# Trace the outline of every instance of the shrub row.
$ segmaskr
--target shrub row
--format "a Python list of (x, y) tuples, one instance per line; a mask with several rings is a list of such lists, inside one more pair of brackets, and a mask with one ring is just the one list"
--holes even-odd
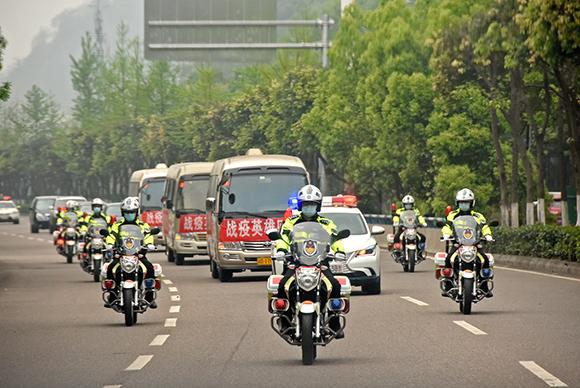
[(494, 237), (497, 241), (489, 247), (492, 252), (502, 254), (528, 256), (571, 261), (580, 261), (580, 227), (571, 226), (565, 227), (550, 225), (533, 225), (517, 228), (499, 227), (494, 230)]

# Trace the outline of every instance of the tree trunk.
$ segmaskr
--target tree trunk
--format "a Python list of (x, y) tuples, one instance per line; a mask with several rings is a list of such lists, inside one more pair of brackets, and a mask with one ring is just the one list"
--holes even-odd
[(500, 195), (501, 224), (506, 226), (509, 225), (509, 206), (507, 182), (507, 177), (503, 152), (501, 146), (499, 128), (499, 121), (495, 107), (490, 107), (491, 121), (491, 131), (493, 143), (496, 155), (498, 169), (499, 173)]
[(526, 225), (532, 225), (535, 223), (534, 216), (534, 208), (533, 199), (534, 185), (532, 168), (524, 138), (526, 137), (523, 133), (522, 135), (518, 136), (520, 150), (525, 172), (526, 178)]
[(519, 161), (520, 138), (522, 131), (521, 116), (523, 95), (523, 79), (521, 69), (518, 67), (511, 70), (510, 77), (510, 102), (511, 104), (507, 119), (510, 125), (512, 134), (512, 165), (511, 188), (511, 226), (515, 228), (519, 227), (519, 212), (518, 193), (519, 173), (518, 169)]
[[(565, 143), (566, 145), (565, 136), (564, 124), (560, 113), (555, 117), (557, 117), (558, 145), (560, 184), (561, 199), (560, 203), (561, 207), (561, 225), (565, 226), (569, 225), (567, 205), (566, 197), (567, 195), (567, 167), (565, 153)], [(562, 108), (561, 100), (560, 102), (560, 107)]]

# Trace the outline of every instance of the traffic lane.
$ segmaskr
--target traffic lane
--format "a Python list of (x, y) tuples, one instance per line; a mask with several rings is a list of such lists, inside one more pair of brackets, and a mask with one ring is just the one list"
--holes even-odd
[[(408, 279), (388, 280), (391, 271), (400, 270), (387, 264), (382, 296), (353, 296), (351, 311), (348, 316), (346, 338), (319, 350), (319, 356), (313, 367), (302, 367), (299, 348), (288, 345), (271, 330), (266, 305), (265, 276), (237, 276), (238, 281), (224, 284), (210, 278), (207, 267), (167, 267), (166, 273), (173, 282), (180, 285), (181, 307), (176, 328), (171, 329), (171, 336), (149, 365), (139, 372), (120, 375), (124, 387), (160, 384), (175, 386), (272, 386), (315, 386), (335, 384), (354, 384), (365, 387), (384, 385), (415, 386), (465, 386), (465, 377), (452, 372), (446, 380), (441, 378), (446, 371), (455, 369), (458, 359), (473, 360), (474, 349), (484, 347), (485, 340), (468, 336), (447, 317), (435, 314), (401, 299), (401, 290), (408, 294), (417, 281), (423, 285), (432, 273), (427, 271), (413, 274), (415, 282)], [(495, 386), (507, 382), (514, 386), (543, 386), (518, 369), (517, 361), (509, 354), (497, 357), (491, 364), (491, 377), (484, 373), (469, 376), (469, 381), (480, 386)], [(449, 338), (457, 338), (473, 346), (455, 350)]]
[[(14, 350), (0, 354), (0, 380), (6, 386), (71, 386), (88, 385), (101, 386), (132, 362), (141, 350), (162, 330), (167, 311), (151, 310), (140, 316), (138, 325), (130, 328), (124, 326), (123, 316), (102, 307), (100, 286), (81, 270), (78, 264), (65, 264), (65, 259), (55, 253), (52, 244), (5, 236), (0, 233), (0, 272), (2, 280), (0, 296), (0, 333), (0, 348)], [(168, 303), (169, 295), (162, 291), (160, 304)]]
[[(419, 273), (409, 274), (403, 273), (401, 267), (392, 262), (384, 262), (383, 270), (394, 287), (401, 287), (397, 292), (406, 293), (430, 304), (429, 313), (455, 320), (465, 320), (488, 333), (487, 339), (496, 349), (488, 349), (486, 359), (494, 359), (500, 351), (507, 348), (519, 361), (534, 360), (564, 381), (580, 383), (580, 371), (577, 367), (577, 361), (580, 356), (580, 341), (576, 331), (580, 324), (580, 299), (572, 297), (580, 292), (580, 282), (498, 268), (496, 268), (494, 297), (475, 304), (471, 315), (465, 316), (458, 311), (458, 305), (447, 298), (441, 297), (438, 282), (434, 277), (434, 263), (428, 260), (418, 266)], [(411, 277), (413, 281), (405, 284), (404, 280)], [(524, 368), (518, 365), (519, 373)], [(418, 281), (413, 278), (419, 274)]]

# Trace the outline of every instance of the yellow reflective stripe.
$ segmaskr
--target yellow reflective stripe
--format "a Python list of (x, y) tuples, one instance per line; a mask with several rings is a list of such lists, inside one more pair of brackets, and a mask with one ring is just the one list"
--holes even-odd
[(284, 288), (287, 294), (289, 292), (292, 282), (294, 282), (295, 278), (294, 277), (290, 277), (284, 286)]
[(333, 289), (332, 284), (329, 279), (325, 276), (323, 276), (322, 279), (326, 286), (328, 295), (330, 295), (332, 290)]

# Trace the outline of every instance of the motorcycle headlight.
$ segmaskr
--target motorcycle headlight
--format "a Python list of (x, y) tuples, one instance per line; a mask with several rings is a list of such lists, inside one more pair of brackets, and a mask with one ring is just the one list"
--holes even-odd
[(138, 261), (139, 260), (135, 257), (131, 256), (125, 256), (121, 257), (120, 262), (122, 268), (124, 272), (130, 273), (134, 272), (137, 267)]
[(304, 289), (305, 291), (309, 291), (313, 289), (318, 285), (319, 277), (319, 273), (316, 271), (297, 271), (297, 282), (300, 288)]
[(66, 235), (69, 237), (71, 237), (75, 235), (76, 234), (76, 230), (73, 228), (67, 228), (66, 231)]
[(94, 249), (99, 249), (103, 247), (103, 240), (99, 238), (94, 238), (91, 243)]
[(410, 228), (405, 231), (407, 237), (412, 239), (416, 237), (416, 229), (412, 228)]
[(460, 254), (461, 259), (465, 262), (471, 262), (475, 260), (477, 253), (475, 247), (472, 246), (468, 247), (463, 246), (459, 254)]
[(218, 245), (218, 249), (223, 250), (240, 250), (242, 249), (241, 244), (240, 242), (220, 242)]

